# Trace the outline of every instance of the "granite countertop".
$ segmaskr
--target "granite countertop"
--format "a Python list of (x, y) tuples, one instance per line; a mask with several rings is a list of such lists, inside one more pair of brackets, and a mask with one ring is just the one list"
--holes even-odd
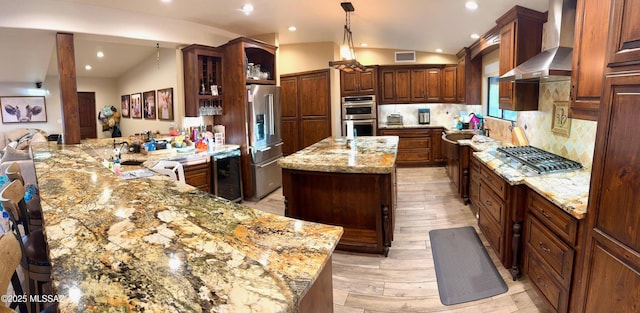
[(355, 149), (347, 148), (345, 137), (330, 137), (322, 140), (306, 148), (279, 160), (279, 164), (282, 168), (287, 169), (322, 172), (351, 173), (383, 174), (392, 173), (395, 168), (395, 162), (399, 137), (397, 136), (361, 136), (356, 139), (357, 143)]
[(163, 176), (123, 180), (101, 165), (101, 161), (88, 154), (84, 145), (34, 146), (34, 157), (45, 222), (45, 233), (49, 247), (54, 289), (60, 297), (59, 312), (112, 312), (296, 312), (296, 306), (329, 260), (343, 232), (342, 228), (292, 219), (263, 212), (229, 202)]
[(414, 128), (445, 128), (441, 125), (433, 124), (402, 124), (398, 125), (396, 124), (378, 123), (378, 128), (381, 129), (393, 129)]
[(486, 165), (511, 185), (525, 184), (526, 185), (559, 207), (566, 212), (578, 219), (582, 219), (586, 216), (589, 194), (589, 187), (590, 183), (591, 169), (585, 169), (574, 171), (536, 175), (529, 174), (522, 172), (497, 158), (493, 154), (493, 150), (500, 145), (496, 145), (485, 150), (473, 153), (476, 158)]

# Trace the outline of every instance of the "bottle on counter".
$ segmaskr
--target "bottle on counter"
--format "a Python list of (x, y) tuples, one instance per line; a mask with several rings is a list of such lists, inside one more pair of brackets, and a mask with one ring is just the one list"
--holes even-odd
[(117, 157), (114, 162), (113, 166), (113, 170), (116, 176), (120, 176), (121, 172), (121, 164), (120, 159), (121, 158)]
[(0, 222), (0, 234), (5, 233), (7, 233), (11, 231), (10, 226), (10, 221), (9, 217), (8, 212), (4, 211), (2, 211), (2, 218)]

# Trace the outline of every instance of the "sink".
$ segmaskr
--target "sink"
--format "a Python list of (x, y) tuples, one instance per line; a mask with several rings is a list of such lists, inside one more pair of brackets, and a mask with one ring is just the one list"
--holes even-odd
[(125, 160), (121, 162), (121, 165), (128, 165), (135, 166), (140, 165), (145, 162), (144, 161), (132, 159), (128, 159), (130, 160)]
[(475, 134), (471, 132), (456, 132), (452, 133), (447, 133), (442, 135), (442, 150), (443, 156), (450, 160), (459, 160), (460, 155), (459, 154), (459, 147), (458, 140), (471, 139)]

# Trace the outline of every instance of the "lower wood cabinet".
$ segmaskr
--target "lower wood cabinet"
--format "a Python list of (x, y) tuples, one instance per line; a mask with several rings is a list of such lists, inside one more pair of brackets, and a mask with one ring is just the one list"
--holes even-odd
[(520, 265), (521, 247), (522, 243), (521, 236), (524, 219), (524, 204), (527, 187), (523, 185), (510, 185), (475, 157), (471, 157), (470, 164), (469, 197), (474, 209), (477, 209), (479, 227), (498, 256), (502, 264), (510, 270), (514, 280), (521, 276)]
[(580, 249), (578, 238), (583, 230), (582, 223), (534, 191), (529, 189), (527, 199), (527, 213), (524, 230), (525, 245), (524, 249), (523, 272), (529, 279), (537, 292), (539, 292), (555, 312), (569, 312), (573, 278), (580, 275), (574, 275), (577, 262), (577, 256)]
[(205, 162), (194, 164), (183, 164), (183, 166), (185, 177), (185, 182), (188, 184), (208, 193), (211, 193), (211, 188), (210, 184), (211, 178), (211, 173), (210, 158), (206, 158)]
[(440, 135), (443, 129), (441, 128), (402, 128), (400, 129), (381, 129), (377, 132), (381, 136), (399, 136), (398, 150), (396, 158), (396, 163), (399, 167), (422, 166), (427, 166), (444, 165), (444, 160), (441, 155)]

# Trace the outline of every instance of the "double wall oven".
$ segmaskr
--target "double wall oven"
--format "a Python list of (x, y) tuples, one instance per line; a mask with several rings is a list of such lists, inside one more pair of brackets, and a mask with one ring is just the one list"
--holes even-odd
[(377, 111), (375, 95), (367, 95), (365, 96), (360, 96), (342, 97), (342, 135), (346, 137), (347, 127), (347, 121), (352, 120), (354, 125), (354, 129), (357, 133), (358, 136), (376, 136)]

